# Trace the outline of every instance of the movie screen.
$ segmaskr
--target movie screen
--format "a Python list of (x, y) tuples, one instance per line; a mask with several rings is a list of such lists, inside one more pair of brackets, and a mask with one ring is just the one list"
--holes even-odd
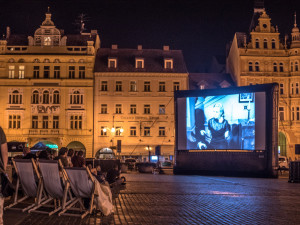
[(261, 92), (254, 92), (250, 93), (242, 93), (227, 95), (207, 96), (189, 97), (183, 98), (178, 101), (179, 115), (178, 121), (179, 139), (178, 145), (181, 150), (231, 150), (265, 150), (265, 93)]

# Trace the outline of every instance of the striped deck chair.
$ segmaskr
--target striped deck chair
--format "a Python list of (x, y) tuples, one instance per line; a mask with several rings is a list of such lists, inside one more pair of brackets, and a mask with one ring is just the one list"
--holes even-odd
[[(17, 175), (17, 179), (16, 190), (14, 196), (14, 202), (3, 209), (21, 210), (24, 212), (30, 209), (35, 206), (37, 206), (47, 199), (47, 196), (43, 193), (42, 189), (43, 189), (42, 185), (41, 177), (34, 161), (34, 159), (12, 159), (13, 165), (15, 169)], [(29, 205), (29, 206), (24, 208), (20, 208), (14, 207), (20, 203), (24, 203), (24, 200), (27, 200), (29, 198), (34, 198), (34, 203)], [(25, 196), (19, 199), (18, 199), (18, 192), (20, 185)]]
[[(83, 218), (88, 214), (91, 214), (93, 210), (95, 207), (94, 201), (95, 189), (95, 181), (88, 168), (78, 168), (72, 167), (74, 168), (64, 168), (63, 171), (65, 174), (71, 187), (72, 191), (76, 198), (76, 199), (57, 215), (61, 216), (59, 215), (77, 216)], [(86, 198), (90, 199), (89, 209), (85, 209), (83, 199)], [(69, 210), (79, 211), (82, 213), (67, 213)], [(79, 207), (75, 208), (70, 208), (76, 205), (75, 204), (79, 205)]]
[[(60, 210), (63, 210), (70, 203), (76, 199), (72, 197), (69, 191), (69, 182), (63, 182), (59, 170), (59, 165), (58, 161), (54, 160), (38, 160), (38, 164), (39, 170), (41, 174), (43, 185), (44, 190), (47, 194), (49, 198), (41, 204), (29, 210), (29, 213), (34, 212), (46, 214), (50, 216)], [(43, 206), (54, 208), (52, 211), (39, 210)], [(51, 202), (54, 204), (45, 205)]]

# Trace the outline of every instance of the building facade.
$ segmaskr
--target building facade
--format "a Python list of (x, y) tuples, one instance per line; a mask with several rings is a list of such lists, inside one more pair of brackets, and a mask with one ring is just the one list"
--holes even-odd
[(13, 35), (8, 27), (6, 37), (0, 41), (0, 119), (0, 124), (3, 128), (9, 141), (27, 142), (30, 148), (39, 142), (59, 148), (65, 146), (72, 148), (86, 150), (87, 157), (92, 156), (93, 142), (93, 72), (96, 53), (100, 45), (100, 41), (97, 31), (93, 30), (89, 33), (84, 33), (73, 35), (65, 35), (63, 31), (56, 28), (51, 18), (51, 13), (47, 12), (46, 17), (41, 26), (35, 31), (34, 36)]
[(258, 8), (254, 10), (254, 14), (250, 29), (250, 33), (236, 33), (232, 42), (227, 58), (227, 72), (231, 74), (238, 86), (242, 86), (275, 82), (279, 84), (279, 105), (278, 109), (279, 127), (279, 139), (278, 147), (280, 154), (288, 157), (293, 160), (299, 158), (295, 153), (295, 145), (300, 143), (300, 94), (299, 90), (300, 76), (299, 66), (300, 58), (300, 35), (295, 16), (294, 29), (293, 27), (289, 43), (286, 36), (284, 40), (280, 40), (280, 34), (277, 27), (271, 24), (271, 19), (263, 8)]
[(186, 90), (188, 87), (188, 74), (181, 50), (170, 50), (167, 45), (162, 49), (143, 49), (141, 45), (136, 49), (118, 49), (118, 45), (113, 45), (111, 49), (107, 48), (103, 48), (99, 49), (96, 59), (95, 66), (95, 102), (94, 106), (95, 124), (94, 136), (95, 142), (95, 154), (98, 155), (100, 150), (111, 148), (117, 152), (118, 145), (122, 147), (120, 154), (123, 158), (128, 157), (134, 157), (144, 161), (148, 161), (149, 154), (154, 155), (156, 146), (160, 146), (161, 154), (160, 160), (173, 160), (174, 155), (175, 133), (174, 100), (174, 90)]

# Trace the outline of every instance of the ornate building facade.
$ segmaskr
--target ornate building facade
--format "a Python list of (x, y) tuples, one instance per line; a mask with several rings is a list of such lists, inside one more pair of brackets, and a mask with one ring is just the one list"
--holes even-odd
[(242, 86), (275, 82), (279, 84), (279, 105), (278, 109), (279, 127), (279, 140), (278, 147), (280, 154), (288, 157), (293, 160), (298, 157), (295, 153), (295, 145), (300, 143), (300, 94), (299, 90), (300, 76), (299, 64), (300, 62), (300, 35), (296, 20), (296, 14), (294, 25), (292, 29), (290, 41), (286, 37), (282, 42), (280, 39), (280, 34), (277, 27), (271, 24), (271, 19), (263, 8), (258, 8), (254, 10), (253, 22), (252, 20), (249, 34), (239, 32), (235, 34), (227, 58), (227, 72), (231, 74), (238, 86)]
[(188, 87), (188, 74), (183, 57), (182, 52), (178, 50), (170, 50), (168, 45), (161, 49), (144, 49), (139, 45), (137, 49), (118, 49), (118, 45), (113, 45), (111, 49), (107, 48), (103, 48), (99, 49), (96, 59), (95, 66), (95, 129), (95, 151), (97, 155), (100, 150), (117, 146), (119, 141), (121, 145), (121, 156), (128, 157), (136, 157), (143, 161), (148, 161), (149, 152), (154, 155), (156, 146), (160, 146), (161, 152), (161, 160), (173, 160), (174, 153), (175, 135), (174, 98), (174, 90), (186, 90)]
[(56, 28), (51, 18), (51, 13), (47, 12), (46, 17), (41, 26), (35, 31), (34, 36), (13, 35), (8, 27), (6, 37), (0, 41), (0, 118), (0, 125), (4, 128), (8, 141), (27, 142), (30, 148), (40, 141), (59, 148), (63, 146), (77, 149), (86, 149), (87, 158), (91, 156), (93, 147), (93, 71), (96, 52), (100, 46), (100, 41), (97, 31), (93, 30), (89, 33), (84, 33), (73, 35), (65, 35), (63, 31)]

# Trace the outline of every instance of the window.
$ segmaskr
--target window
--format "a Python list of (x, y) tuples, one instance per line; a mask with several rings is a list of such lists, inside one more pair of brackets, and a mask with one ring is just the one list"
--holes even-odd
[(70, 79), (74, 79), (75, 77), (75, 66), (69, 66), (69, 77)]
[(84, 79), (85, 77), (85, 66), (79, 66), (79, 77), (80, 79)]
[(200, 85), (200, 90), (204, 90), (205, 89), (205, 85), (203, 84)]
[(300, 107), (296, 107), (296, 120), (299, 121), (300, 119)]
[(45, 90), (43, 93), (43, 104), (49, 104), (49, 91)]
[(257, 62), (255, 62), (255, 71), (258, 72), (260, 71), (259, 67), (259, 63)]
[(279, 70), (280, 72), (284, 72), (284, 70), (283, 63), (280, 63), (279, 66)]
[(122, 105), (120, 104), (116, 104), (116, 106), (115, 110), (116, 108), (115, 113), (118, 114), (122, 114)]
[(159, 92), (165, 92), (166, 91), (165, 88), (165, 82), (159, 82)]
[(150, 114), (150, 105), (146, 104), (148, 105), (144, 105), (144, 114)]
[(299, 83), (297, 81), (295, 84), (295, 94), (297, 94), (298, 96), (299, 92)]
[(293, 72), (293, 62), (291, 62), (291, 72)]
[(116, 90), (117, 92), (121, 92), (122, 90), (122, 81), (116, 81)]
[(107, 136), (107, 127), (103, 126), (101, 126), (101, 128), (100, 135), (103, 136)]
[(74, 115), (70, 116), (70, 129), (82, 129), (82, 116), (80, 115)]
[(101, 81), (101, 91), (108, 91), (108, 86), (107, 81)]
[(144, 92), (150, 92), (150, 81), (145, 81), (144, 84)]
[(9, 95), (9, 104), (22, 104), (22, 94), (19, 93), (19, 91), (15, 90)]
[(173, 82), (173, 91), (176, 91), (180, 89), (180, 83), (178, 82)]
[(60, 77), (60, 66), (54, 66), (54, 77), (55, 79), (59, 79)]
[(32, 98), (32, 104), (39, 104), (39, 93), (36, 89), (33, 93)]
[(253, 63), (251, 62), (249, 62), (249, 72), (252, 72), (253, 70)]
[(264, 49), (267, 49), (268, 48), (268, 44), (267, 39), (264, 39)]
[(173, 69), (173, 59), (165, 59), (164, 62), (164, 68), (167, 69)]
[(291, 120), (294, 121), (295, 119), (295, 108), (293, 107), (291, 107)]
[(39, 77), (40, 70), (39, 66), (34, 66), (33, 71), (33, 78), (34, 78), (38, 79)]
[(135, 67), (140, 69), (144, 68), (144, 59), (136, 59), (136, 63)]
[(130, 127), (130, 136), (136, 136), (136, 127)]
[(291, 83), (291, 92), (290, 92), (292, 96), (294, 93), (294, 85), (295, 84)]
[(130, 114), (136, 114), (137, 112), (137, 108), (136, 104), (131, 104), (130, 107)]
[(15, 72), (15, 66), (9, 66), (9, 78), (14, 78)]
[(59, 129), (59, 116), (53, 116), (53, 129)]
[(130, 92), (136, 92), (137, 90), (137, 85), (136, 81), (130, 81)]
[(51, 37), (44, 37), (44, 45), (46, 46), (50, 46), (51, 44)]
[(165, 127), (159, 127), (159, 136), (165, 136)]
[(48, 120), (48, 116), (43, 116), (43, 122), (42, 120), (43, 124), (42, 128), (43, 126), (43, 129), (48, 129), (49, 121)]
[(273, 63), (273, 72), (278, 72), (277, 65), (277, 63)]
[(19, 79), (24, 79), (25, 71), (25, 66), (19, 66)]
[(60, 103), (59, 99), (60, 101), (59, 96), (60, 98), (59, 93), (59, 91), (55, 90), (57, 91), (54, 91), (53, 96), (53, 104), (59, 104)]
[(279, 120), (282, 121), (284, 120), (284, 107), (279, 107), (279, 112), (278, 110), (279, 114)]
[(274, 44), (276, 44), (275, 39), (272, 39), (272, 49), (275, 49), (276, 45)]
[(117, 59), (115, 58), (109, 58), (108, 61), (108, 68), (116, 68), (117, 66)]
[(295, 70), (297, 73), (298, 69), (299, 71), (298, 62), (295, 62)]
[(18, 129), (22, 128), (20, 127), (21, 121), (21, 116), (19, 115), (9, 115), (9, 129)]
[(150, 136), (150, 127), (144, 127), (144, 136)]
[(285, 84), (281, 83), (279, 85), (279, 91), (280, 95), (283, 95), (284, 93), (284, 85)]
[(50, 63), (50, 60), (46, 58), (46, 60), (45, 58), (43, 62), (46, 63)]
[(115, 134), (115, 136), (121, 136), (122, 132), (121, 131), (121, 127), (116, 127)]
[(101, 104), (101, 114), (107, 114), (108, 113), (107, 108), (107, 104)]
[(34, 129), (38, 129), (38, 116), (32, 116), (32, 128)]
[(164, 115), (165, 113), (165, 105), (159, 105), (159, 114)]
[(83, 95), (78, 91), (74, 91), (72, 95), (70, 97), (70, 104), (83, 104)]
[(255, 46), (258, 50), (259, 46), (260, 48), (259, 43), (259, 39), (256, 39), (255, 42)]
[(45, 79), (50, 78), (50, 66), (44, 66), (44, 78), (47, 78)]

